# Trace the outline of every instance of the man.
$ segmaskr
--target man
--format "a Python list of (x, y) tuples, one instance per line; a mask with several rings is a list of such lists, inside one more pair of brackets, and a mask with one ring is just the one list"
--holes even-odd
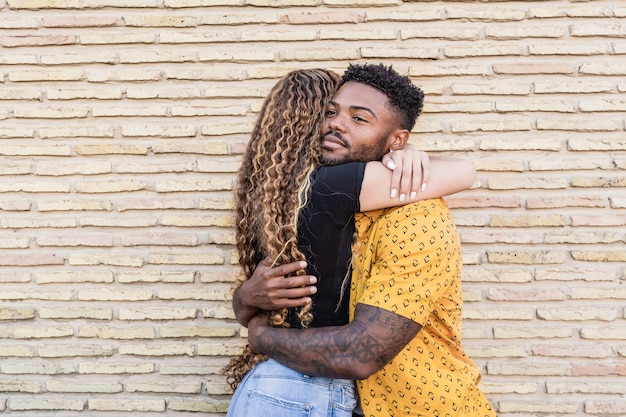
[[(461, 256), (458, 236), (446, 206), (440, 198), (411, 204), (406, 206), (361, 214), (357, 219), (358, 242), (354, 249), (352, 282), (350, 292), (350, 323), (342, 326), (306, 329), (271, 328), (263, 314), (249, 320), (249, 341), (252, 348), (302, 373), (322, 377), (356, 379), (364, 416), (496, 416), (489, 403), (477, 387), (480, 376), (479, 371), (463, 350), (460, 339), (461, 309), (462, 304), (460, 274)], [(342, 163), (377, 152), (379, 160), (389, 147), (384, 138), (398, 137), (398, 131), (411, 131), (418, 113), (389, 111), (407, 106), (407, 97), (398, 93), (411, 90), (396, 84), (410, 82), (389, 68), (370, 66), (358, 66), (349, 68), (347, 81), (333, 97), (324, 127), (324, 160), (328, 163)], [(295, 263), (272, 269), (265, 265), (259, 267), (260, 281), (280, 287), (276, 299), (285, 298), (291, 303), (299, 303), (310, 294), (310, 288), (284, 288), (276, 278), (301, 268)], [(235, 305), (244, 306), (244, 310), (265, 306), (245, 296), (251, 292), (245, 288), (235, 296)], [(281, 280), (296, 285), (306, 284), (303, 277)]]

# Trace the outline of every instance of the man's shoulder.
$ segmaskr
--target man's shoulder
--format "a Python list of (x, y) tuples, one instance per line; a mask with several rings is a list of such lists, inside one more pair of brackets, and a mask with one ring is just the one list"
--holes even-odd
[(355, 214), (355, 222), (360, 235), (364, 233), (382, 228), (387, 228), (390, 223), (406, 222), (408, 226), (417, 223), (421, 223), (430, 219), (434, 219), (452, 222), (450, 212), (446, 203), (443, 198), (436, 198), (417, 201), (405, 205), (365, 212)]

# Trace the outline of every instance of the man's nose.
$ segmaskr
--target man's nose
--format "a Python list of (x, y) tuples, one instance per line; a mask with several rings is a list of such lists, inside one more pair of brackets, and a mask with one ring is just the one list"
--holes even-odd
[(341, 132), (345, 131), (345, 124), (341, 115), (336, 115), (330, 120), (329, 121), (329, 125), (330, 129)]

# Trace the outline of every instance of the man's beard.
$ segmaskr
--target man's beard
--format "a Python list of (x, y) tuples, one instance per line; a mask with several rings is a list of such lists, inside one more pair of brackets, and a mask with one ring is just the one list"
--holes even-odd
[(350, 162), (361, 162), (380, 161), (387, 152), (385, 141), (382, 139), (371, 145), (364, 145), (359, 148), (355, 148), (350, 144), (344, 140), (340, 133), (336, 132), (328, 132), (325, 134), (331, 134), (344, 143), (344, 144), (348, 150), (348, 154), (335, 158), (325, 157), (323, 152), (319, 162), (323, 165), (329, 166), (342, 164)]

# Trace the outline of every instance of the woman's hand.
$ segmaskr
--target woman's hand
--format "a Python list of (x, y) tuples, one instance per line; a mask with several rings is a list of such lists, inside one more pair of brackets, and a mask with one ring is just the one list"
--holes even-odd
[(430, 160), (428, 155), (411, 144), (406, 144), (403, 149), (391, 151), (382, 158), (382, 163), (388, 168), (393, 171), (391, 181), (391, 199), (397, 196), (401, 202), (408, 196), (413, 200), (419, 191), (424, 191), (430, 179)]

